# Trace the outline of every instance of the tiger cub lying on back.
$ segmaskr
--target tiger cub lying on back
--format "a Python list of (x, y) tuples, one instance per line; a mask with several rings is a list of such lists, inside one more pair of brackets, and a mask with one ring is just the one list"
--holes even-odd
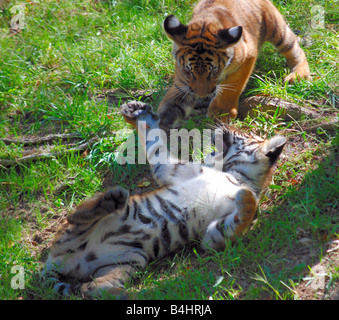
[[(51, 248), (45, 271), (51, 281), (55, 281), (54, 288), (60, 293), (67, 294), (78, 291), (85, 297), (100, 295), (104, 291), (116, 295), (122, 294), (125, 282), (140, 268), (145, 268), (150, 261), (167, 255), (195, 239), (201, 239), (204, 248), (224, 249), (226, 238), (233, 239), (241, 234), (254, 218), (261, 191), (269, 184), (273, 171), (273, 167), (284, 147), (286, 140), (283, 136), (276, 136), (269, 140), (265, 140), (224, 127), (220, 127), (224, 151), (210, 155), (210, 161), (219, 159), (223, 167), (222, 171), (197, 163), (179, 163), (167, 153), (166, 144), (146, 140), (142, 129), (138, 131), (139, 138), (143, 145), (154, 177), (162, 187), (154, 192), (130, 196), (128, 191), (119, 187), (98, 194), (81, 205), (67, 218), (67, 222), (62, 230), (57, 236)], [(153, 129), (159, 128), (159, 117), (151, 111), (151, 107), (143, 103), (134, 101), (122, 106), (121, 111), (126, 120), (136, 128), (141, 124), (147, 128), (146, 135)], [(164, 165), (153, 160), (164, 154), (167, 160)], [(80, 281), (81, 284), (73, 285), (62, 280), (64, 279)]]
[(158, 110), (161, 121), (160, 125), (163, 129), (172, 127), (175, 122), (188, 116), (192, 110), (198, 97), (205, 97), (215, 92), (215, 96), (209, 105), (208, 112), (210, 116), (220, 116), (223, 122), (227, 121), (228, 117), (235, 118), (238, 112), (238, 100), (253, 70), (257, 57), (259, 49), (266, 40), (273, 43), (286, 59), (292, 72), (284, 80), (291, 82), (299, 78), (309, 79), (310, 75), (309, 67), (304, 53), (298, 43), (296, 36), (287, 25), (280, 13), (269, 0), (201, 0), (194, 9), (192, 20), (186, 25), (182, 24), (175, 16), (171, 15), (164, 20), (164, 29), (169, 38), (173, 40), (173, 53), (175, 60), (175, 68), (174, 83), (163, 99)]

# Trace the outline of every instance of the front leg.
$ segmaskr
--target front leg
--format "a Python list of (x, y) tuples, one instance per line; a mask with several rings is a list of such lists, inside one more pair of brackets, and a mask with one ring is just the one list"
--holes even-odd
[(120, 111), (128, 123), (132, 124), (137, 131), (140, 143), (143, 148), (151, 167), (154, 178), (162, 185), (172, 185), (184, 180), (191, 179), (201, 173), (201, 164), (185, 163), (180, 163), (176, 155), (171, 154), (168, 150), (167, 145), (167, 135), (165, 131), (159, 128), (160, 119), (158, 115), (152, 112), (152, 108), (147, 104), (137, 101), (133, 101), (126, 104), (122, 105)]
[(257, 200), (251, 190), (246, 189), (242, 189), (237, 193), (235, 201), (236, 209), (225, 217), (212, 221), (209, 225), (203, 239), (202, 247), (206, 249), (210, 248), (216, 250), (224, 250), (226, 242), (226, 237), (232, 241), (237, 237), (241, 236), (245, 228), (247, 228), (253, 220), (257, 207)]
[(169, 90), (161, 102), (158, 111), (160, 119), (160, 126), (163, 130), (167, 131), (172, 128), (175, 123), (189, 116), (193, 110), (195, 105), (197, 101), (197, 97), (192, 93), (190, 91), (189, 87), (185, 85), (178, 85), (175, 83)]
[(215, 98), (211, 102), (208, 109), (208, 115), (211, 117), (217, 117), (223, 121), (224, 123), (229, 122), (229, 119), (235, 119), (238, 113), (238, 108), (239, 98), (246, 85), (249, 78), (251, 74), (255, 64), (256, 58), (250, 58), (242, 64), (242, 65), (238, 70), (231, 74), (227, 76), (227, 78), (218, 85), (217, 94)]

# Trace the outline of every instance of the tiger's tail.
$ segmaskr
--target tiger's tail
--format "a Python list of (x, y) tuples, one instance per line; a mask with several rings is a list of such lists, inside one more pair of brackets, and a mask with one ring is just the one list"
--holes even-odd
[(304, 52), (301, 48), (299, 44), (297, 35), (292, 31), (276, 7), (268, 0), (266, 5), (270, 6), (270, 10), (266, 10), (264, 14), (263, 25), (265, 31), (264, 40), (272, 43), (286, 59), (291, 72), (285, 79), (285, 81), (294, 82), (298, 78), (310, 80), (311, 79), (309, 66)]
[(93, 298), (100, 297), (104, 292), (119, 299), (126, 299), (129, 297), (125, 292), (125, 288), (124, 284), (136, 270), (134, 266), (129, 264), (112, 266), (101, 266), (99, 271), (94, 275), (93, 279), (89, 279), (84, 282), (79, 279), (77, 280), (71, 280), (75, 283), (70, 282), (69, 279), (59, 272), (57, 270), (51, 263), (47, 262), (46, 267), (40, 274), (41, 281), (47, 289), (48, 287), (53, 289), (53, 292), (63, 297), (77, 296), (81, 296), (84, 298)]
[(56, 270), (51, 263), (47, 262), (45, 267), (40, 273), (40, 280), (45, 288), (52, 288), (54, 292), (61, 296), (65, 296), (65, 297), (79, 294), (81, 290), (81, 284), (74, 283), (74, 284), (69, 282), (66, 277)]

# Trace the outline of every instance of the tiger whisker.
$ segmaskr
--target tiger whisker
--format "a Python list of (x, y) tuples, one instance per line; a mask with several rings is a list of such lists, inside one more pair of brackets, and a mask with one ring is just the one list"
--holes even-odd
[(181, 86), (178, 86), (178, 88), (181, 92), (181, 94), (183, 94), (181, 101), (183, 101), (192, 94), (191, 90), (190, 90), (189, 86), (185, 85)]
[(179, 89), (171, 93), (168, 101), (170, 102), (173, 101), (185, 93), (183, 91), (180, 87), (176, 87)]
[(240, 82), (235, 82), (233, 83), (228, 83), (224, 84), (226, 83), (222, 84), (218, 84), (218, 85), (223, 86), (234, 86), (238, 84)]
[(224, 84), (226, 85), (217, 85), (217, 89), (228, 90), (232, 91), (236, 91), (238, 90), (234, 89), (235, 85), (230, 85)]
[(187, 97), (188, 97), (192, 94), (190, 89), (187, 85), (186, 87), (186, 91), (184, 97), (181, 99), (183, 100)]

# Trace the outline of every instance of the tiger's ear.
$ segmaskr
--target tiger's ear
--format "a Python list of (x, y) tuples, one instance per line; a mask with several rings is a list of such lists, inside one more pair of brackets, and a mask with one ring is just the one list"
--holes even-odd
[(274, 137), (267, 141), (264, 145), (262, 149), (262, 151), (269, 159), (271, 165), (273, 165), (278, 159), (287, 141), (285, 137), (281, 136), (274, 136)]
[(164, 29), (169, 38), (170, 38), (174, 41), (179, 41), (186, 35), (188, 28), (187, 26), (182, 24), (174, 15), (168, 15), (164, 21)]
[(237, 26), (227, 29), (222, 29), (218, 31), (218, 34), (219, 44), (221, 48), (230, 46), (236, 44), (240, 39), (242, 35), (243, 31), (243, 30), (242, 26)]

